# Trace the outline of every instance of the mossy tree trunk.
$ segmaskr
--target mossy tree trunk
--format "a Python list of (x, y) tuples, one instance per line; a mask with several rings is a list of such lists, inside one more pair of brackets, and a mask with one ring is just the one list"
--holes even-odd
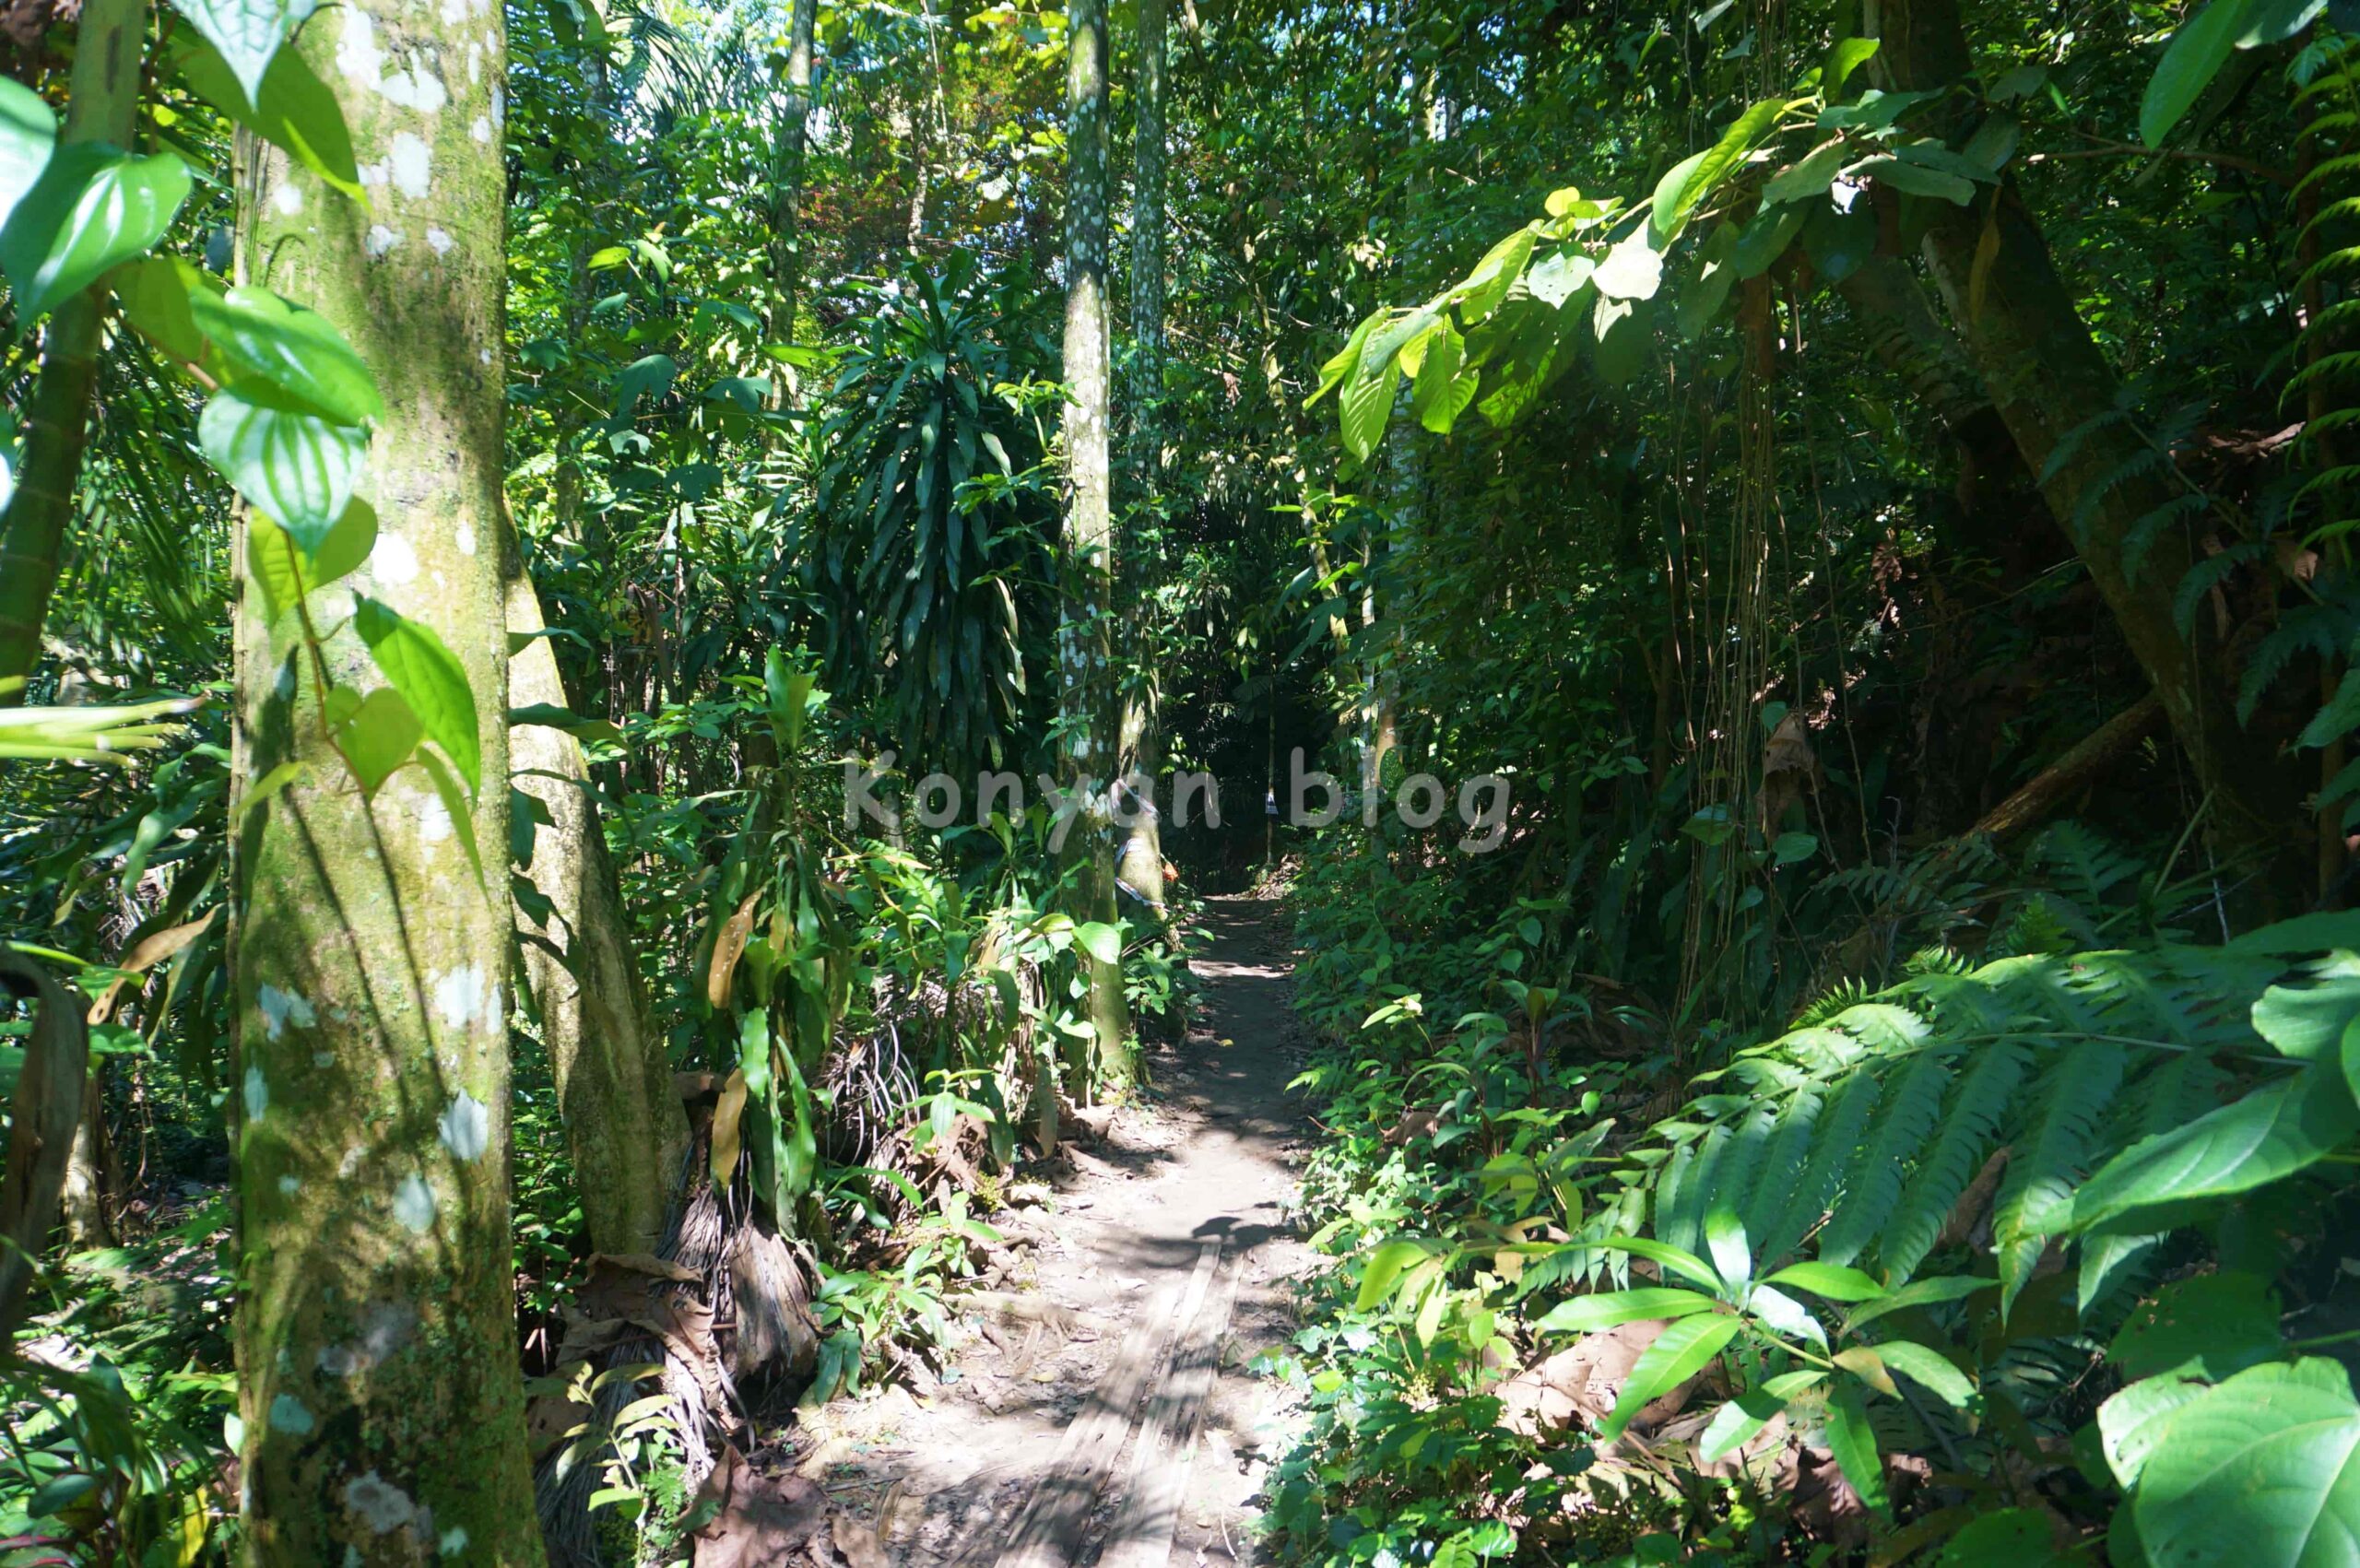
[[(1114, 567), (1109, 452), (1110, 355), (1107, 291), (1110, 195), (1107, 16), (1103, 0), (1077, 0), (1069, 7), (1068, 261), (1064, 370), (1069, 398), (1064, 419), (1068, 495), (1066, 542), (1075, 578), (1059, 639), (1067, 771), (1078, 786), (1095, 786), (1068, 840), (1067, 852), (1078, 870), (1077, 919), (1115, 921), (1115, 848), (1104, 786), (1117, 765), (1116, 722), (1109, 631)], [(1127, 1020), (1120, 964), (1084, 955), (1089, 971), (1088, 1010), (1098, 1071), (1127, 1072)], [(1073, 1091), (1085, 1093), (1089, 1084), (1078, 1070)]]
[[(771, 229), (769, 261), (772, 292), (765, 334), (771, 345), (786, 347), (794, 342), (801, 264), (800, 211), (806, 168), (817, 0), (794, 0), (783, 93), (773, 146), (770, 184)], [(789, 407), (787, 390), (794, 371), (782, 364), (772, 368), (774, 407)]]
[[(2265, 863), (2283, 890), (2302, 886), (2310, 868), (2293, 772), (2241, 730), (2228, 703), (2217, 643), (2200, 616), (2193, 637), (2182, 636), (2174, 619), (2173, 596), (2193, 557), (2186, 527), (2168, 525), (2151, 541), (2134, 577), (2125, 544), (2143, 519), (2177, 498), (2165, 475), (2151, 470), (2114, 479), (2144, 453), (2142, 434), (2122, 420), (2081, 431), (2116, 405), (2120, 387), (2057, 273), (2040, 228), (2008, 177), (1994, 191), (1966, 209), (1931, 202), (1924, 255), (1968, 354), (2029, 469), (2045, 477), (2040, 487), (2158, 697), (2198, 779), (2212, 798), (2216, 837), (2224, 848)], [(1970, 77), (1973, 65), (1953, 0), (1867, 0), (1863, 30), (1882, 41), (1870, 67), (1888, 89), (1941, 91)], [(2069, 457), (2049, 473), (2052, 455), (2077, 430)], [(1978, 269), (1977, 252), (1996, 240), (1993, 255)]]
[[(527, 878), (549, 904), (545, 919), (521, 908), (517, 914), (524, 973), (540, 1014), (586, 1226), (594, 1248), (606, 1253), (655, 1252), (662, 1240), (690, 1136), (687, 1122), (631, 950), (625, 914), (579, 743), (563, 730), (522, 725), (511, 732), (511, 760), (517, 788), (541, 804), (550, 820), (536, 827)], [(569, 706), (550, 640), (537, 636), (520, 646), (510, 663), (511, 703)], [(539, 631), (544, 624), (537, 593), (520, 560), (514, 560), (507, 587), (507, 627), (514, 636)]]
[(349, 586), (433, 630), (463, 666), (477, 712), (483, 784), (469, 818), (493, 881), (478, 879), (453, 819), (420, 768), (404, 768), (365, 800), (326, 739), (295, 615), (270, 616), (250, 584), (238, 612), (238, 755), (248, 779), (291, 760), (307, 771), (242, 819), (234, 849), (236, 1074), (231, 1094), (240, 1193), (238, 1341), (247, 1557), (259, 1564), (538, 1562), (541, 1557), (523, 1422), (511, 1258), (508, 1028), (509, 901), (498, 879), (508, 831), (507, 659), (502, 567), (504, 29), (497, 6), (363, 0), (315, 17), (300, 47), (340, 102), (369, 183), (363, 208), (276, 152), (241, 136), (241, 272), (328, 317), (369, 362), (388, 406), (361, 486), (381, 524), (373, 556), (348, 582), (313, 595), (329, 674), (364, 691), (385, 684), (343, 614)]
[[(25, 412), (24, 459), (18, 489), (0, 523), (0, 680), (30, 677), (40, 659), (41, 628), (60, 572), (64, 544), (87, 442), (102, 312), (97, 287), (58, 303), (46, 324), (37, 383)], [(142, 49), (148, 14), (147, 0), (86, 0), (80, 15), (63, 136), (65, 142), (103, 141), (128, 147), (135, 134)], [(0, 707), (23, 702), (25, 686), (0, 687)]]

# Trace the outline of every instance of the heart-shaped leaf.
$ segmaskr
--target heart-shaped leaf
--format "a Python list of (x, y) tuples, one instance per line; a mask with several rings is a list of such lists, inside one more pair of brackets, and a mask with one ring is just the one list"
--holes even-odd
[(481, 752), (478, 713), (464, 666), (431, 628), (404, 617), (382, 602), (362, 595), (357, 599), (355, 626), (383, 672), (407, 699), (423, 725), (425, 734), (442, 748), (474, 793), (481, 787)]
[(260, 97), (268, 69), (283, 44), (315, 9), (317, 0), (174, 0), (175, 7), (214, 47), (251, 103)]
[[(419, 719), (398, 691), (383, 687), (352, 702), (337, 701), (338, 693), (348, 693), (349, 688), (338, 688), (330, 694), (331, 725), (340, 749), (367, 794), (373, 795), (387, 778), (410, 759), (423, 732)], [(348, 709), (340, 718), (335, 716), (338, 709)]]
[(198, 442), (208, 461), (249, 501), (274, 519), (307, 553), (317, 553), (347, 510), (364, 462), (368, 438), (360, 429), (249, 395), (269, 395), (266, 388), (230, 387), (218, 391), (199, 417)]
[(85, 289), (112, 268), (148, 251), (160, 239), (190, 193), (190, 172), (178, 157), (169, 153), (133, 158), (101, 143), (79, 143), (59, 147), (0, 230), (0, 265), (16, 294), (18, 320), (29, 321)]
[(195, 323), (241, 377), (263, 380), (283, 395), (274, 400), (348, 426), (384, 419), (384, 407), (367, 367), (336, 327), (321, 315), (266, 289), (236, 286), (218, 295), (202, 290), (189, 296), (189, 307)]
[(13, 78), (0, 77), (0, 224), (4, 226), (18, 203), (32, 189), (48, 162), (55, 139), (56, 127), (53, 114), (43, 99)]

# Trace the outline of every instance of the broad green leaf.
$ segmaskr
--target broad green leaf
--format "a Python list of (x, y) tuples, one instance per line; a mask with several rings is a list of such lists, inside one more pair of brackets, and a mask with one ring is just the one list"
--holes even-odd
[(2172, 1411), (2146, 1458), (2131, 1500), (2139, 1535), (2152, 1561), (2161, 1563), (2236, 1563), (2248, 1568), (2323, 1568), (2353, 1562), (2360, 1533), (2360, 1414), (2344, 1367), (2330, 1360), (2313, 1358), (2253, 1367)]
[(1907, 1341), (1884, 1341), (1874, 1347), (1888, 1372), (1899, 1373), (1936, 1395), (1953, 1409), (1965, 1409), (1977, 1397), (1974, 1383), (1951, 1362), (1932, 1349)]
[(2155, 147), (2194, 104), (2227, 61), (2246, 26), (2250, 0), (2213, 0), (2176, 31), (2143, 93), (2139, 120), (2142, 139), (2149, 147)]
[(1660, 1318), (1678, 1318), (1712, 1309), (1715, 1299), (1693, 1291), (1652, 1287), (1576, 1296), (1560, 1303), (1534, 1324), (1536, 1331), (1547, 1333), (1584, 1333), (1629, 1322)]
[(1075, 939), (1098, 963), (1114, 964), (1120, 962), (1122, 945), (1120, 932), (1114, 925), (1101, 922), (1081, 922), (1075, 926)]
[(1679, 163), (1659, 181), (1653, 194), (1650, 222), (1657, 249), (1666, 246), (1682, 231), (1692, 215), (1777, 126), (1788, 107), (1785, 100), (1765, 100), (1752, 104), (1732, 122), (1712, 147)]
[(2126, 1385), (2101, 1404), (2097, 1417), (2102, 1454), (2117, 1480), (2126, 1489), (2135, 1485), (2147, 1458), (2165, 1433), (2168, 1415), (2204, 1394), (2204, 1384), (2175, 1374), (2142, 1379)]
[(48, 162), (55, 141), (56, 128), (53, 113), (39, 95), (11, 77), (0, 77), (0, 226), (5, 226), (18, 203), (32, 189)]
[(2360, 959), (2350, 953), (2339, 953), (2307, 970), (2294, 983), (2272, 984), (2255, 1000), (2249, 1014), (2256, 1031), (2279, 1054), (2293, 1060), (2312, 1061), (2338, 1052), (2349, 1026), (2360, 1016)]
[(1397, 360), (1388, 354), (1380, 364), (1372, 367), (1364, 361), (1360, 371), (1346, 381), (1339, 397), (1339, 421), (1343, 445), (1356, 461), (1364, 461), (1373, 454), (1389, 420), (1400, 373)]
[(1737, 280), (1750, 279), (1764, 273), (1786, 250), (1809, 216), (1808, 205), (1791, 203), (1766, 207), (1749, 221), (1729, 255), (1729, 268)]
[(1831, 282), (1839, 282), (1852, 275), (1874, 254), (1877, 242), (1876, 223), (1869, 201), (1857, 200), (1848, 211), (1830, 203), (1811, 208), (1811, 217), (1803, 230), (1803, 244), (1816, 272)]
[(1937, 1304), (1960, 1300), (1985, 1290), (1998, 1290), (1998, 1280), (1975, 1277), (1939, 1277), (1911, 1281), (1863, 1304), (1847, 1315), (1847, 1326), (1854, 1331), (1888, 1314), (1918, 1306)]
[(1733, 1399), (1716, 1413), (1698, 1437), (1698, 1457), (1705, 1463), (1713, 1463), (1750, 1440), (1797, 1395), (1824, 1380), (1823, 1372), (1806, 1370), (1780, 1374)]
[(1881, 42), (1879, 39), (1852, 37), (1841, 40), (1831, 46), (1822, 72), (1822, 86), (1823, 94), (1831, 100), (1837, 97), (1852, 74), (1862, 65), (1877, 53)]
[(1702, 1314), (1680, 1318), (1667, 1326), (1638, 1358), (1612, 1411), (1599, 1429), (1599, 1436), (1607, 1442), (1617, 1438), (1645, 1406), (1701, 1371), (1717, 1357), (1741, 1327), (1741, 1319), (1723, 1314)]
[(2324, 748), (2360, 726), (2360, 666), (2353, 666), (2344, 671), (2333, 694), (2308, 722), (2298, 738), (2298, 745), (2305, 748)]
[(192, 295), (203, 289), (219, 290), (220, 281), (178, 257), (150, 256), (119, 267), (108, 279), (126, 320), (167, 355), (185, 364), (203, 367), (211, 346), (197, 326), (191, 307)]
[(1772, 1330), (1793, 1338), (1805, 1339), (1825, 1350), (1827, 1343), (1825, 1330), (1815, 1317), (1799, 1302), (1774, 1287), (1764, 1284), (1752, 1289), (1745, 1297), (1745, 1308)]
[(1605, 260), (1596, 267), (1592, 280), (1603, 298), (1636, 301), (1651, 299), (1661, 282), (1662, 256), (1653, 243), (1648, 225), (1639, 225), (1610, 250)]
[(1918, 103), (1939, 96), (1931, 91), (1888, 92), (1871, 88), (1852, 104), (1832, 106), (1823, 111), (1817, 122), (1821, 129), (1850, 129), (1870, 132), (1881, 131), (1894, 124), (1901, 115)]
[(1765, 205), (1783, 204), (1826, 193), (1848, 152), (1847, 144), (1840, 137), (1828, 140), (1800, 160), (1777, 173), (1764, 185), (1762, 198)]
[(251, 398), (238, 387), (224, 387), (208, 401), (199, 419), (198, 442), (209, 463), (252, 503), (275, 520), (305, 551), (317, 551), (347, 510), (366, 455), (367, 436), (360, 428)]
[(2137, 1306), (2109, 1348), (2108, 1358), (2129, 1378), (2145, 1378), (2174, 1370), (2216, 1382), (2282, 1352), (2280, 1310), (2267, 1281), (2248, 1272), (2227, 1271), (2196, 1276), (2164, 1286), (2154, 1300)]
[(2238, 1194), (2290, 1175), (2347, 1145), (2360, 1127), (2353, 1090), (2340, 1075), (2320, 1065), (2267, 1085), (2204, 1116), (2136, 1144), (2103, 1166), (2074, 1196), (2042, 1222), (2050, 1229), (2085, 1232), (2135, 1215), (2143, 1209)]
[(642, 399), (659, 403), (668, 393), (678, 371), (677, 361), (662, 353), (643, 356), (617, 374), (615, 384), (615, 413), (618, 418), (628, 419), (635, 413)]
[(479, 887), (490, 891), (477, 837), (471, 804), (447, 763), (441, 755), (431, 749), (419, 749), (416, 757), (427, 772)]
[(1767, 1277), (1766, 1284), (1802, 1290), (1830, 1301), (1844, 1303), (1864, 1302), (1886, 1295), (1885, 1288), (1862, 1270), (1809, 1260), (1787, 1267)]
[(251, 102), (259, 94), (270, 65), (283, 44), (313, 12), (317, 0), (173, 0), (175, 7), (216, 49)]
[(1874, 180), (1905, 193), (1943, 199), (1963, 206), (1974, 198), (1975, 183), (1967, 178), (1891, 155), (1876, 155), (1861, 160), (1846, 171), (1848, 178)]
[(248, 519), (247, 568), (265, 594), (266, 610), (273, 618), (291, 608), (307, 594), (339, 579), (364, 563), (373, 547), (377, 525), (372, 507), (355, 497), (315, 556), (305, 554), (267, 515), (256, 511)]
[(190, 172), (178, 157), (169, 153), (134, 158), (97, 142), (61, 146), (0, 230), (0, 265), (14, 290), (18, 321), (25, 324), (85, 289), (120, 264), (147, 253), (164, 234), (190, 192)]
[(296, 48), (280, 49), (270, 60), (257, 94), (252, 94), (208, 40), (184, 36), (173, 60), (188, 88), (228, 116), (286, 151), (334, 187), (357, 201), (365, 200), (347, 123), (336, 97)]
[(1364, 1266), (1355, 1303), (1356, 1310), (1367, 1312), (1384, 1303), (1405, 1268), (1434, 1254), (1434, 1244), (1414, 1239), (1398, 1239), (1378, 1245)]
[[(1941, 1554), (1933, 1560), (1932, 1568), (2071, 1568), (2094, 1561), (2087, 1550), (2059, 1549), (2057, 1543), (2057, 1526), (2050, 1515), (2039, 1509), (2016, 1506), (1976, 1517), (1949, 1539)], [(2130, 1568), (2118, 1561), (2117, 1568)]]
[(1839, 1378), (1831, 1391), (1826, 1411), (1826, 1439), (1841, 1471), (1866, 1505), (1882, 1515), (1890, 1512), (1881, 1454), (1857, 1384)]
[(384, 780), (410, 759), (423, 732), (419, 719), (398, 690), (383, 687), (360, 697), (348, 688), (337, 687), (329, 693), (330, 725), (339, 748), (361, 784), (364, 794), (373, 795)]
[(1563, 308), (1571, 298), (1591, 280), (1596, 266), (1590, 256), (1569, 242), (1530, 265), (1524, 274), (1523, 284), (1531, 296), (1553, 307)]
[(266, 289), (234, 286), (219, 295), (202, 289), (189, 295), (188, 305), (195, 324), (240, 376), (240, 390), (253, 393), (243, 378), (264, 381), (282, 395), (276, 402), (345, 425), (359, 425), (384, 418), (384, 407), (367, 367), (334, 325), (324, 317)]
[(1736, 1213), (1726, 1207), (1716, 1207), (1706, 1216), (1705, 1230), (1710, 1260), (1721, 1279), (1734, 1290), (1751, 1279), (1752, 1260), (1742, 1222)]
[(1314, 407), (1348, 376), (1355, 373), (1366, 343), (1386, 313), (1381, 311), (1363, 319), (1339, 352), (1323, 364), (1320, 384), (1304, 404), (1305, 411)]
[(406, 618), (376, 599), (356, 595), (355, 627), (381, 670), (414, 708), (427, 736), (442, 747), (473, 794), (481, 788), (481, 749), (477, 705), (463, 666), (431, 628)]
[(2327, 8), (2328, 0), (2249, 0), (2244, 28), (2236, 39), (2236, 48), (2246, 50), (2268, 46), (2295, 36)]
[(1495, 311), (1526, 268), (1538, 238), (1535, 226), (1529, 224), (1501, 240), (1481, 259), (1470, 274), (1444, 297), (1445, 301), (1456, 304), (1462, 323), (1469, 327), (1480, 324)]

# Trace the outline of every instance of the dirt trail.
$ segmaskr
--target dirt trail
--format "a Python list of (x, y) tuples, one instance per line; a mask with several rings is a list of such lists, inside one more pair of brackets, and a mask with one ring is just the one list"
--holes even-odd
[[(836, 1499), (872, 1517), (897, 1568), (991, 1568), (1017, 1515), (1049, 1466), (1059, 1442), (1163, 1278), (1187, 1276), (1206, 1238), (1223, 1239), (1222, 1270), (1238, 1270), (1238, 1291), (1174, 1539), (1171, 1568), (1253, 1561), (1249, 1505), (1275, 1453), (1265, 1450), (1274, 1385), (1244, 1373), (1246, 1362), (1292, 1331), (1290, 1282), (1312, 1258), (1286, 1223), (1300, 1130), (1283, 1089), (1300, 1068), (1301, 1035), (1289, 1006), (1290, 958), (1272, 906), (1245, 897), (1211, 900), (1206, 922), (1212, 944), (1193, 964), (1207, 994), (1204, 1013), (1184, 1044), (1150, 1051), (1148, 1102), (1119, 1113), (1105, 1140), (1077, 1151), (1044, 1203), (1013, 1208), (993, 1221), (1034, 1241), (1010, 1286), (1072, 1310), (1068, 1329), (1013, 1321), (991, 1325), (997, 1346), (973, 1315), (962, 1323), (962, 1346), (941, 1382), (921, 1397), (902, 1389), (804, 1416), (816, 1444), (800, 1467)], [(1077, 1562), (1095, 1560), (1126, 1470), (1119, 1465)]]

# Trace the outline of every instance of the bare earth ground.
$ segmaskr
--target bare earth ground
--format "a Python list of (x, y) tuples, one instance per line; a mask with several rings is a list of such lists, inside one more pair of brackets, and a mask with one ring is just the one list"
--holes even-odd
[[(990, 1568), (1068, 1426), (1162, 1279), (1188, 1275), (1206, 1238), (1223, 1238), (1222, 1270), (1238, 1269), (1238, 1292), (1175, 1533), (1171, 1568), (1253, 1562), (1253, 1500), (1277, 1452), (1280, 1385), (1245, 1373), (1247, 1362), (1293, 1331), (1292, 1282), (1313, 1260), (1287, 1222), (1300, 1128), (1283, 1088), (1299, 1069), (1304, 1043), (1289, 1005), (1290, 959), (1271, 905), (1243, 897), (1211, 900), (1206, 921), (1211, 948), (1193, 963), (1207, 994), (1204, 1013), (1184, 1045), (1153, 1050), (1146, 1103), (1119, 1112), (1105, 1140), (1077, 1152), (1044, 1203), (1006, 1210), (993, 1222), (1034, 1241), (1009, 1285), (1072, 1310), (1067, 1324), (992, 1323), (967, 1317), (945, 1378), (921, 1397), (902, 1388), (803, 1415), (811, 1447), (799, 1467), (837, 1502), (873, 1520), (897, 1568)], [(1127, 1471), (1125, 1456), (1076, 1561), (1094, 1560)]]

